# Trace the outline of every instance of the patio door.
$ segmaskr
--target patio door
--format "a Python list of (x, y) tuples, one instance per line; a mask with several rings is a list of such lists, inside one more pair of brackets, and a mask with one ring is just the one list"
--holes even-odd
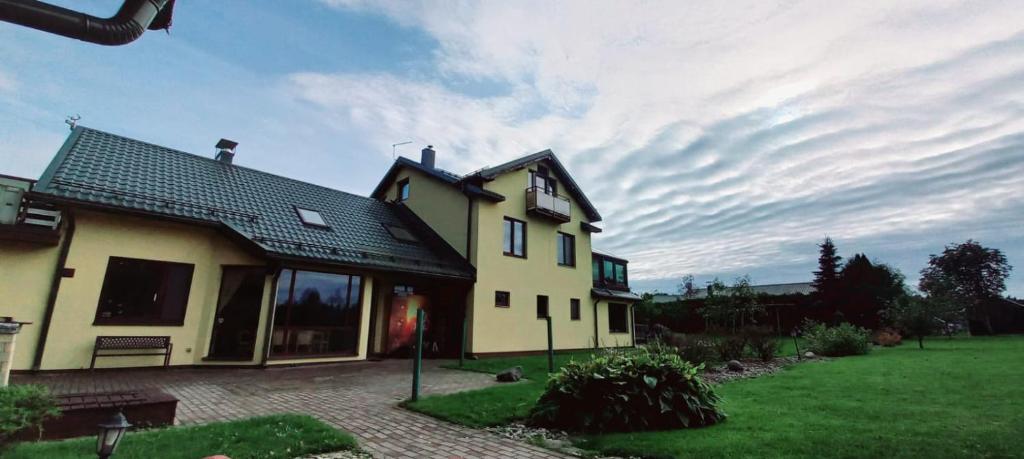
[(265, 267), (244, 267), (224, 266), (209, 353), (209, 358), (231, 360), (251, 360), (254, 354), (257, 330), (263, 294), (266, 271)]

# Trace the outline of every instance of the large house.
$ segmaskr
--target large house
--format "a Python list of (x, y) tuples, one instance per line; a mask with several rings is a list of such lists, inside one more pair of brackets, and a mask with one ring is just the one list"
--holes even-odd
[[(203, 157), (79, 126), (71, 134), (38, 181), (4, 177), (0, 183), (0, 315), (24, 322), (12, 366), (16, 370), (56, 370), (164, 365), (166, 356), (143, 355), (94, 358), (100, 337), (167, 337), (170, 366), (254, 366), (331, 362), (406, 355), (412, 343), (417, 309), (426, 311), (425, 354), (456, 357), (462, 347), (471, 355), (537, 352), (547, 348), (546, 316), (551, 318), (555, 349), (632, 346), (632, 303), (640, 299), (629, 291), (625, 260), (591, 251), (591, 240), (601, 216), (553, 153), (548, 150), (462, 176), (436, 168), (433, 148), (423, 149), (421, 162), (398, 158), (368, 198), (235, 165), (235, 142), (221, 139), (212, 157)], [(113, 354), (150, 353), (130, 350)]]

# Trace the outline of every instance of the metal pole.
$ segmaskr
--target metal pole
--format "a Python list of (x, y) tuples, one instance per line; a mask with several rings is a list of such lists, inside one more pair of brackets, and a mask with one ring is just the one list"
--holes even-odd
[(416, 320), (417, 322), (414, 361), (412, 393), (411, 400), (414, 402), (418, 400), (421, 374), (422, 360), (423, 330), (425, 314), (421, 307), (417, 312)]
[(554, 359), (553, 342), (552, 323), (550, 315), (545, 317), (547, 327), (548, 349), (548, 365), (549, 373), (554, 373)]
[(468, 318), (464, 317), (462, 325), (462, 331), (461, 344), (459, 356), (459, 366), (461, 369), (464, 365), (465, 354), (466, 342), (467, 329), (468, 323)]

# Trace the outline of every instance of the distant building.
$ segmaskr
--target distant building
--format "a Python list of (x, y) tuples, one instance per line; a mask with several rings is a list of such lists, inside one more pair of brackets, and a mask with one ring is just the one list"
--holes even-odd
[[(774, 296), (801, 294), (810, 295), (814, 290), (812, 284), (809, 282), (795, 283), (769, 284), (751, 286), (755, 294), (761, 295)], [(705, 288), (695, 289), (693, 295), (686, 298), (678, 294), (654, 293), (652, 301), (655, 303), (667, 303), (679, 301), (686, 299), (703, 299), (708, 296), (706, 287)], [(727, 287), (726, 291), (730, 290)]]

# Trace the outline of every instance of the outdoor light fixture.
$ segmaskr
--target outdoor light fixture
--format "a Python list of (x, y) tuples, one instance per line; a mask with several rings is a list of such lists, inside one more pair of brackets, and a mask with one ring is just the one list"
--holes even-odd
[(104, 423), (99, 424), (99, 434), (97, 440), (97, 454), (100, 459), (107, 459), (112, 455), (127, 429), (131, 426), (121, 411), (119, 410), (111, 419)]

